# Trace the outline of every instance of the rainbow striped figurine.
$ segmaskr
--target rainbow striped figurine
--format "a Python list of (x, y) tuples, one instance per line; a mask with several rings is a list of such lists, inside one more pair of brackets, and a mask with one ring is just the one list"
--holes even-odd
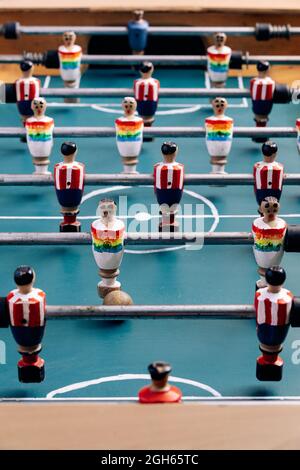
[(214, 36), (214, 45), (208, 47), (207, 52), (207, 68), (211, 84), (214, 87), (220, 88), (225, 86), (228, 74), (230, 61), (232, 52), (231, 48), (225, 45), (227, 37), (225, 33), (216, 33)]
[[(66, 88), (78, 88), (80, 83), (81, 73), (80, 66), (81, 68), (82, 49), (80, 46), (75, 44), (76, 38), (76, 33), (72, 32), (65, 32), (63, 35), (63, 43), (58, 49), (58, 53), (60, 65), (60, 74)], [(65, 98), (65, 102), (77, 102), (80, 101), (76, 98)]]
[(44, 115), (47, 107), (46, 100), (43, 98), (37, 98), (33, 100), (31, 105), (34, 115), (26, 120), (25, 124), (27, 144), (32, 158), (35, 169), (35, 174), (51, 174), (48, 170), (49, 160), (53, 145), (54, 119)]
[(99, 204), (97, 213), (100, 215), (100, 218), (94, 221), (91, 226), (92, 244), (93, 253), (96, 263), (99, 268), (99, 274), (102, 279), (98, 286), (98, 294), (103, 298), (110, 292), (116, 290), (120, 290), (121, 283), (115, 279), (119, 273), (119, 268), (123, 257), (124, 245), (125, 225), (120, 219), (116, 218), (116, 211), (117, 207), (115, 202), (110, 199), (102, 199)]
[(280, 206), (278, 200), (273, 197), (267, 197), (260, 203), (260, 211), (263, 216), (255, 219), (252, 225), (252, 231), (254, 242), (253, 250), (256, 262), (258, 266), (258, 271), (260, 278), (256, 284), (257, 288), (266, 287), (265, 274), (267, 269), (275, 265), (279, 265), (282, 259), (284, 251), (284, 242), (287, 226), (286, 222), (282, 219), (278, 217), (278, 213)]
[(125, 115), (115, 120), (116, 136), (117, 148), (122, 158), (123, 166), (123, 173), (136, 173), (136, 167), (138, 162), (138, 158), (141, 151), (143, 140), (143, 133), (144, 123), (142, 118), (135, 115), (137, 104), (136, 100), (132, 97), (125, 97), (122, 102), (122, 107)]
[(299, 154), (300, 154), (300, 120), (299, 117), (296, 121), (297, 138), (297, 146)]
[(207, 150), (210, 156), (210, 162), (212, 166), (212, 173), (216, 174), (225, 173), (224, 169), (227, 162), (227, 157), (231, 149), (233, 134), (233, 127), (234, 123), (233, 119), (225, 115), (228, 104), (226, 98), (216, 97), (212, 102), (212, 104), (214, 115), (205, 119), (206, 141)]

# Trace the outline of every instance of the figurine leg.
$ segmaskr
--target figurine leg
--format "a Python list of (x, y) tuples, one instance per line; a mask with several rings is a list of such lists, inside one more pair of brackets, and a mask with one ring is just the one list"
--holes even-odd
[(225, 170), (225, 166), (227, 163), (227, 157), (225, 156), (211, 156), (210, 162), (212, 166), (212, 170), (211, 173), (216, 174), (226, 174)]
[(11, 326), (11, 330), (14, 338), (18, 345), (18, 352), (22, 355), (22, 359), (18, 363), (18, 371), (19, 381), (25, 383), (38, 383), (43, 381), (45, 375), (44, 360), (39, 355), (42, 348), (41, 342), (43, 337), (45, 326), (37, 327), (17, 327)]
[(122, 157), (123, 169), (123, 173), (130, 174), (134, 174), (138, 173), (136, 169), (137, 168), (138, 158), (137, 156), (131, 156), (129, 157), (125, 156), (127, 157)]
[[(72, 81), (64, 81), (64, 84), (65, 88), (79, 88), (80, 78), (78, 80)], [(78, 103), (80, 102), (80, 98), (72, 97), (65, 97), (64, 100), (65, 103)]]
[[(149, 129), (151, 127), (155, 120), (153, 116), (142, 116), (144, 123), (144, 127)], [(143, 141), (146, 142), (151, 142), (155, 139), (153, 137), (147, 136), (143, 136)]]
[(259, 348), (262, 353), (262, 355), (257, 358), (256, 373), (257, 379), (261, 381), (280, 381), (282, 377), (283, 361), (279, 354), (282, 351), (283, 343), (287, 335), (289, 328), (289, 324), (283, 325), (272, 325), (264, 323), (257, 325), (257, 335), (260, 342)]
[(77, 207), (71, 208), (62, 207), (62, 209), (61, 213), (64, 217), (63, 221), (60, 224), (60, 232), (80, 232), (81, 230), (81, 224), (80, 222), (76, 220), (77, 214), (78, 216), (79, 211)]
[[(266, 127), (269, 119), (268, 120), (268, 116), (262, 115), (255, 115), (254, 119), (257, 128), (262, 128)], [(265, 143), (268, 139), (268, 137), (253, 137), (252, 140), (253, 142), (260, 143)]]
[(50, 175), (51, 173), (52, 172), (48, 171), (48, 167), (50, 163), (49, 157), (32, 157), (32, 159), (35, 170), (33, 173), (33, 174), (40, 175)]
[(260, 275), (260, 279), (256, 281), (256, 290), (260, 288), (267, 287), (267, 284), (265, 279), (266, 269), (267, 268), (258, 267), (258, 274)]
[(283, 361), (279, 354), (280, 351), (271, 353), (263, 350), (263, 345), (261, 345), (260, 350), (262, 351), (262, 355), (257, 358), (256, 369), (256, 376), (258, 380), (263, 381), (279, 381), (282, 379), (283, 365)]
[(116, 280), (116, 279), (120, 272), (118, 268), (114, 269), (99, 269), (99, 274), (102, 280), (99, 282), (97, 287), (98, 289), (98, 294), (101, 298), (105, 298), (106, 295), (113, 291), (120, 290), (121, 284), (120, 282)]

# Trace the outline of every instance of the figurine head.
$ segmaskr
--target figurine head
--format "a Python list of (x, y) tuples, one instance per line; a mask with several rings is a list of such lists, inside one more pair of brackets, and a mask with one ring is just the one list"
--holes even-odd
[(144, 62), (140, 67), (140, 73), (143, 79), (144, 78), (149, 78), (152, 76), (154, 69), (154, 67), (152, 63), (150, 62)]
[(34, 68), (33, 62), (29, 60), (23, 60), (25, 61), (21, 61), (20, 66), (21, 71), (23, 72), (23, 76), (25, 77), (29, 77), (32, 76)]
[(271, 163), (275, 161), (277, 155), (278, 149), (278, 147), (276, 143), (271, 141), (266, 141), (262, 146), (262, 152), (264, 157), (264, 161), (268, 163)]
[(74, 46), (74, 45), (76, 41), (76, 34), (72, 31), (67, 31), (69, 32), (64, 32), (62, 37), (64, 46), (68, 48)]
[(178, 145), (174, 142), (170, 141), (166, 141), (162, 144), (161, 151), (165, 162), (166, 161), (167, 163), (171, 163), (175, 160), (178, 153)]
[(148, 370), (150, 374), (153, 384), (160, 388), (162, 388), (166, 386), (168, 381), (169, 374), (171, 373), (172, 369), (169, 363), (168, 363), (161, 361), (151, 363), (148, 367)]
[(267, 197), (261, 202), (260, 207), (260, 211), (263, 215), (266, 220), (267, 218), (267, 221), (271, 221), (275, 219), (279, 211), (280, 207), (280, 205), (276, 197)]
[(142, 10), (136, 10), (133, 12), (134, 20), (135, 21), (139, 21), (143, 20), (144, 15), (144, 11)]
[(258, 61), (256, 67), (257, 70), (259, 75), (263, 75), (264, 76), (268, 74), (270, 67), (270, 63), (267, 61)]
[(68, 141), (66, 142), (64, 142), (61, 146), (61, 152), (64, 157), (64, 160), (69, 163), (73, 162), (75, 160), (77, 153), (77, 147), (76, 143)]
[(46, 110), (47, 106), (46, 100), (43, 98), (37, 98), (33, 99), (31, 104), (31, 108), (33, 112), (35, 117), (40, 117), (44, 115)]
[(124, 111), (125, 116), (133, 116), (136, 110), (137, 106), (137, 104), (135, 98), (131, 97), (125, 97), (122, 102), (122, 107)]
[(17, 268), (14, 273), (14, 280), (17, 286), (22, 289), (23, 288), (31, 288), (34, 283), (35, 279), (35, 273), (33, 269), (29, 266), (22, 265)]
[(286, 273), (284, 269), (282, 267), (278, 266), (274, 266), (269, 268), (266, 270), (265, 278), (268, 285), (273, 286), (279, 287), (283, 286), (284, 283), (286, 279)]
[(217, 97), (212, 100), (212, 105), (214, 113), (216, 116), (224, 114), (228, 106), (228, 103), (226, 99), (222, 97)]
[(221, 32), (217, 32), (219, 33), (215, 33), (213, 37), (214, 39), (214, 43), (217, 48), (219, 48), (225, 45), (227, 38), (226, 34)]
[(114, 200), (107, 198), (103, 198), (100, 202), (98, 206), (97, 214), (99, 214), (102, 220), (107, 221), (107, 222), (113, 220), (116, 215), (117, 206)]

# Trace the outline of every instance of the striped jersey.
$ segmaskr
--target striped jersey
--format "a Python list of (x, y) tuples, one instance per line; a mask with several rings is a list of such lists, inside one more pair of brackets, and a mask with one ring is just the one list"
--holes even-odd
[(162, 162), (163, 163), (158, 163), (154, 165), (154, 189), (183, 189), (184, 183), (184, 165), (176, 162), (172, 163), (168, 163)]
[(135, 99), (138, 101), (158, 101), (159, 95), (160, 82), (156, 79), (152, 78), (145, 79), (141, 78), (134, 81), (134, 91)]
[(252, 100), (261, 100), (263, 101), (268, 100), (272, 100), (273, 98), (274, 93), (275, 89), (275, 81), (271, 78), (270, 77), (262, 78), (256, 77), (251, 79), (250, 84), (250, 92)]
[(293, 298), (293, 294), (288, 290), (284, 288), (281, 288), (279, 293), (274, 293), (268, 292), (268, 287), (259, 289), (255, 295), (254, 307), (255, 305), (257, 324), (265, 324), (275, 326), (281, 326), (285, 325), (289, 323), (290, 313), (292, 305)]
[(268, 163), (263, 161), (254, 164), (253, 170), (254, 182), (255, 190), (265, 189), (280, 190), (282, 189), (284, 173), (284, 168), (282, 164), (277, 162)]
[(43, 326), (45, 322), (46, 296), (44, 292), (37, 288), (33, 288), (29, 294), (21, 294), (18, 289), (15, 289), (10, 292), (7, 297), (7, 301), (10, 318), (10, 322), (12, 326), (33, 327)]
[(56, 190), (63, 190), (70, 189), (83, 190), (84, 184), (85, 169), (85, 165), (79, 162), (68, 163), (60, 162), (55, 165), (54, 170), (54, 181)]
[(31, 78), (22, 78), (18, 79), (15, 83), (16, 89), (16, 96), (17, 102), (22, 101), (31, 101), (34, 99), (39, 97), (40, 91), (40, 80), (34, 77), (29, 77)]

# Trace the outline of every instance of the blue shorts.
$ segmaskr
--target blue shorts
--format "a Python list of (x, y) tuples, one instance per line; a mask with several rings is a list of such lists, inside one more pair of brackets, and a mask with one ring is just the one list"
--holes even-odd
[(14, 326), (11, 327), (12, 334), (17, 344), (21, 346), (29, 347), (34, 346), (41, 343), (44, 333), (45, 325), (37, 327)]
[(290, 325), (288, 324), (280, 326), (271, 325), (265, 324), (257, 324), (257, 334), (259, 341), (263, 344), (270, 346), (275, 346), (279, 345), (283, 343), (287, 335)]
[(164, 204), (171, 206), (174, 204), (178, 204), (180, 201), (182, 197), (183, 190), (179, 189), (156, 189), (156, 191), (155, 191), (158, 202), (159, 205)]
[(255, 191), (255, 193), (257, 202), (260, 206), (260, 204), (266, 197), (274, 197), (279, 201), (281, 196), (282, 190), (268, 189), (259, 189)]
[(28, 101), (21, 101), (17, 102), (17, 105), (20, 115), (25, 116), (29, 116), (27, 117), (33, 116), (34, 113), (33, 112), (31, 108), (31, 105), (32, 101), (30, 100), (26, 100)]
[(272, 109), (273, 104), (273, 100), (253, 100), (252, 103), (252, 109), (254, 114), (265, 116), (269, 115)]
[(137, 103), (137, 110), (139, 115), (142, 116), (154, 116), (157, 109), (158, 102), (156, 101), (143, 101), (138, 100)]
[(56, 190), (56, 194), (59, 202), (61, 206), (66, 207), (70, 207), (70, 208), (79, 206), (81, 202), (83, 191), (84, 190), (74, 189), (66, 189), (64, 190)]

